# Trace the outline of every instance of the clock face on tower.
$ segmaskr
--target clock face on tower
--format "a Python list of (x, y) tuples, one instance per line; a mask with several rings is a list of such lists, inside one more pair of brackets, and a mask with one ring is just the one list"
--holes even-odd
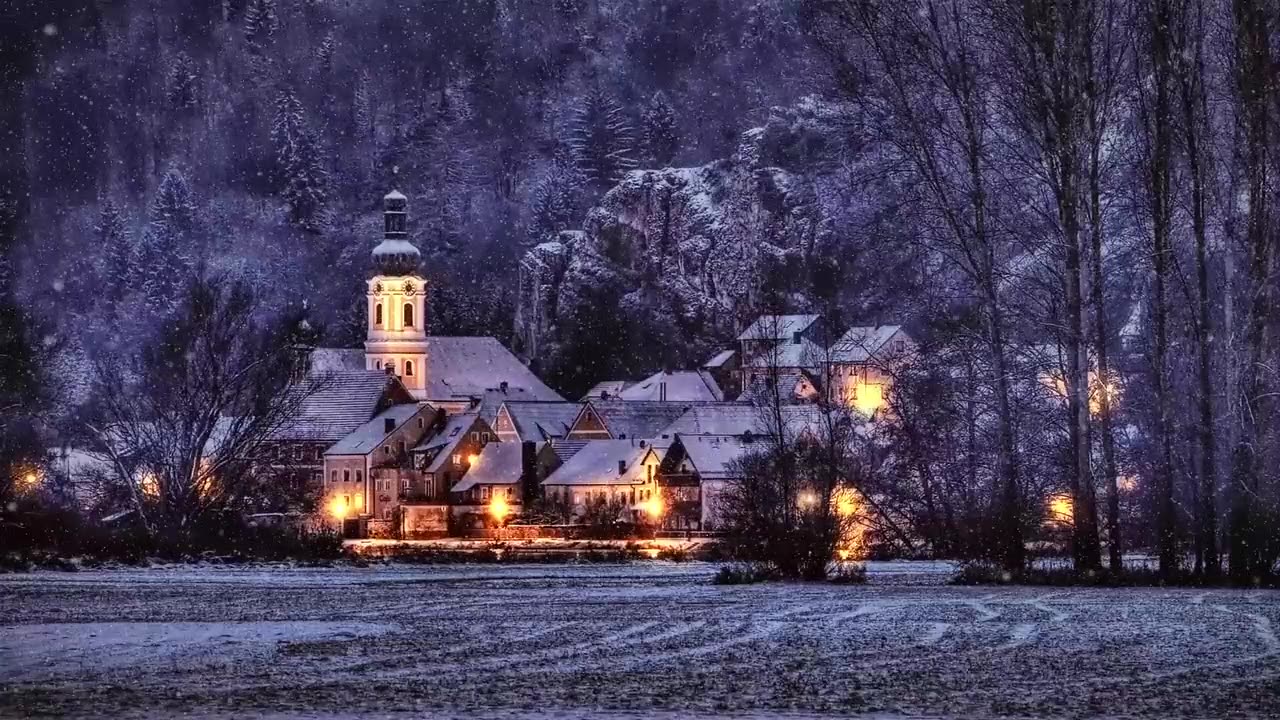
[(383, 287), (381, 282), (375, 284), (375, 292), (380, 293), (383, 291)]
[(410, 296), (414, 295), (416, 291), (416, 287), (412, 281), (406, 281), (403, 287), (403, 291), (406, 295)]

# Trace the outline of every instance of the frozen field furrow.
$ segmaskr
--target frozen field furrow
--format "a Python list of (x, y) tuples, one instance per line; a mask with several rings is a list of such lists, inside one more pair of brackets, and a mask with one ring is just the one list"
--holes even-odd
[(1280, 718), (1280, 592), (1125, 589), (963, 588), (940, 585), (937, 564), (872, 564), (870, 586), (792, 584), (727, 587), (710, 586), (711, 565), (637, 564), (621, 566), (493, 566), (234, 569), (190, 567), (0, 575), (0, 715), (236, 717), (246, 715), (339, 717), (355, 714), (391, 717), (768, 717), (782, 713), (798, 718), (843, 715), (933, 717)]

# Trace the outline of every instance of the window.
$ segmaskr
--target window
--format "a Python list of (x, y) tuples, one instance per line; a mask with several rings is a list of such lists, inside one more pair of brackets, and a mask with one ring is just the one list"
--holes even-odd
[(401, 488), (403, 492), (408, 492), (410, 488), (410, 480), (407, 478), (401, 478)]
[(462, 465), (462, 455), (459, 453), (455, 453), (452, 458), (453, 465)]
[(507, 486), (505, 495), (506, 494), (507, 498), (511, 498), (512, 494), (512, 490), (509, 486), (508, 488)]
[(481, 491), (481, 500), (488, 500), (489, 498), (490, 490), (488, 486), (482, 486)]
[(377, 303), (375, 306), (374, 319), (374, 323), (377, 327), (383, 325), (383, 307), (381, 303)]
[(414, 376), (414, 363), (410, 360), (406, 360), (404, 366), (405, 370), (404, 372), (405, 376), (410, 377)]
[(355, 482), (359, 483), (363, 483), (363, 471), (357, 470), (355, 473)]
[(487, 443), (490, 439), (490, 435), (487, 431), (482, 433), (481, 432), (481, 437), (482, 441)]
[(630, 504), (636, 504), (636, 492), (633, 487), (630, 491)]
[(337, 484), (338, 480), (338, 471), (334, 469), (331, 473), (331, 483)]
[(404, 440), (400, 440), (397, 444), (397, 448), (399, 453), (401, 454), (405, 453), (406, 448), (406, 444)]
[(424, 426), (424, 422), (423, 418), (418, 418), (417, 421), (417, 428), (421, 430)]
[(343, 470), (343, 481), (348, 483), (351, 479), (351, 474), (349, 470)]
[(479, 441), (479, 432), (477, 431), (473, 431), (469, 434), (471, 435), (471, 439), (474, 443)]
[(321, 484), (323, 476), (322, 472), (317, 471), (312, 474), (312, 482), (317, 485)]
[(389, 455), (391, 454), (391, 450), (390, 446), (385, 446), (383, 447), (384, 455)]
[(382, 361), (378, 360), (375, 364), (377, 370), (382, 370)]
[(391, 507), (387, 507), (383, 509), (383, 520), (391, 520)]
[(354, 507), (358, 510), (362, 510), (364, 506), (364, 499), (362, 493), (356, 493), (354, 496)]
[(404, 327), (409, 328), (414, 327), (414, 305), (411, 303), (405, 303), (403, 309)]

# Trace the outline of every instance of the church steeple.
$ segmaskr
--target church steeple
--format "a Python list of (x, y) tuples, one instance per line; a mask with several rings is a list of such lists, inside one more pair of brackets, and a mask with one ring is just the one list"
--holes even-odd
[(411, 274), (416, 271), (421, 259), (420, 252), (408, 239), (407, 226), (407, 197), (395, 189), (383, 197), (384, 211), (384, 239), (373, 249), (373, 258), (375, 269), (382, 274), (391, 275), (400, 275)]
[(427, 369), (426, 316), (426, 281), (417, 272), (421, 259), (418, 249), (407, 238), (407, 197), (395, 190), (384, 196), (384, 237), (372, 252), (373, 275), (368, 281), (368, 318), (366, 348), (366, 368), (390, 372), (399, 376), (408, 389), (421, 399), (425, 395)]

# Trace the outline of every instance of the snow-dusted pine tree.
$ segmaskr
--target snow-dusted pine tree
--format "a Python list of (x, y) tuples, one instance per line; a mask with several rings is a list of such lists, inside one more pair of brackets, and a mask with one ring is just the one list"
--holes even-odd
[(315, 51), (317, 66), (322, 78), (327, 80), (331, 77), (333, 68), (334, 57), (336, 50), (336, 40), (333, 32), (329, 32), (323, 39)]
[(373, 119), (373, 109), (370, 95), (372, 90), (369, 74), (366, 70), (358, 76), (353, 94), (352, 109), (353, 134), (357, 141), (372, 139)]
[(189, 54), (184, 51), (177, 54), (169, 74), (167, 96), (170, 108), (181, 113), (194, 108), (198, 105), (198, 71), (195, 63)]
[(588, 180), (601, 190), (618, 181), (624, 173), (636, 167), (635, 141), (632, 126), (621, 106), (603, 88), (596, 86), (583, 97), (574, 112), (568, 144), (579, 168)]
[(674, 109), (664, 92), (658, 91), (651, 98), (644, 112), (643, 119), (643, 129), (646, 154), (646, 159), (658, 167), (664, 167), (670, 164), (678, 148), (679, 140)]
[(312, 232), (320, 232), (325, 226), (325, 203), (328, 197), (329, 175), (322, 158), (317, 138), (307, 127), (300, 102), (292, 89), (284, 88), (277, 97), (271, 136), (276, 152), (277, 187), (288, 208), (288, 221), (293, 225)]
[(279, 26), (279, 22), (275, 0), (249, 0), (244, 12), (245, 38), (253, 50), (258, 51), (272, 40)]
[(135, 269), (133, 265), (136, 249), (120, 208), (107, 196), (100, 203), (99, 217), (94, 229), (95, 241), (102, 255), (101, 276), (107, 298), (113, 301), (119, 301), (129, 292), (129, 281)]
[(191, 190), (183, 173), (176, 168), (170, 168), (163, 179), (153, 202), (149, 222), (133, 259), (135, 288), (141, 290), (148, 302), (148, 307), (166, 313), (176, 306), (178, 290), (186, 284), (192, 265), (191, 243), (196, 239), (197, 211)]
[(552, 161), (532, 191), (530, 200), (531, 214), (527, 230), (528, 244), (532, 245), (546, 240), (558, 232), (576, 227), (581, 218), (584, 178), (567, 152), (557, 151)]

